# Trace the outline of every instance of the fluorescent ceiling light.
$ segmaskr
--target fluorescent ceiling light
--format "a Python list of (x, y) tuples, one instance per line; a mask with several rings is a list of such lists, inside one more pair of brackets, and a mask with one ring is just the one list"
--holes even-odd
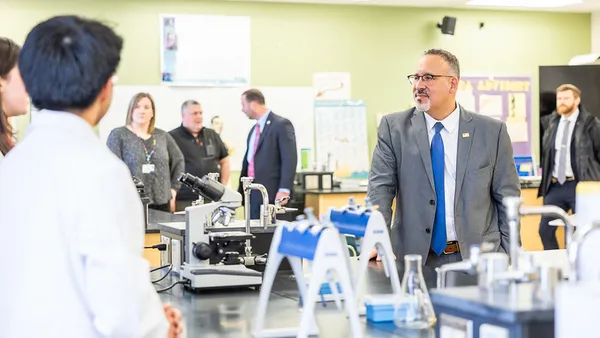
[(471, 0), (467, 2), (467, 5), (472, 6), (479, 6), (502, 7), (512, 7), (535, 8), (542, 8), (563, 7), (576, 4), (579, 4), (583, 2), (583, 0)]

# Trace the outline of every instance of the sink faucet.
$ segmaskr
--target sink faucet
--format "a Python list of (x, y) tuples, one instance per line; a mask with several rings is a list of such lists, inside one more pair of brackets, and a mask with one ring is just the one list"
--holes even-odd
[[(254, 178), (250, 177), (241, 177), (241, 180), (244, 193), (244, 201), (245, 223), (245, 229), (246, 233), (251, 234), (251, 209), (250, 204), (251, 192), (253, 189), (261, 192), (263, 199), (263, 206), (264, 204), (268, 205), (268, 197), (267, 192), (265, 187), (259, 184), (252, 183)], [(249, 257), (252, 255), (252, 251), (251, 240), (247, 238), (246, 243), (246, 249), (245, 247), (246, 256)], [(264, 218), (261, 213), (261, 225)], [(266, 224), (263, 225), (266, 227)]]
[(567, 249), (569, 260), (570, 266), (571, 266), (569, 278), (569, 282), (576, 282), (580, 280), (581, 276), (578, 272), (581, 257), (580, 256), (580, 250), (583, 243), (589, 234), (596, 230), (600, 229), (600, 222), (595, 222), (591, 224), (587, 224), (580, 226), (572, 241)]
[(262, 184), (252, 183), (254, 178), (248, 177), (242, 177), (241, 179), (245, 196), (245, 209), (246, 222), (249, 228), (250, 214), (250, 198), (251, 190), (256, 190), (260, 191), (262, 198), (263, 202), (261, 206), (261, 210), (260, 221), (261, 225), (266, 229), (267, 225), (269, 224), (268, 220), (269, 214), (268, 205), (269, 207), (269, 198), (267, 190)]
[(472, 245), (469, 250), (470, 254), (469, 259), (458, 262), (451, 263), (443, 265), (435, 269), (437, 276), (437, 288), (442, 289), (446, 287), (446, 276), (448, 272), (463, 272), (468, 274), (473, 275), (477, 273), (477, 267), (479, 259), (480, 254), (488, 251), (492, 249), (492, 244), (485, 242), (480, 245)]
[(521, 268), (519, 265), (520, 251), (519, 238), (520, 220), (521, 216), (528, 215), (551, 215), (559, 218), (565, 223), (566, 231), (566, 245), (568, 252), (572, 237), (573, 227), (568, 218), (568, 214), (559, 207), (550, 205), (536, 206), (522, 206), (523, 202), (522, 198), (518, 197), (505, 197), (502, 202), (506, 208), (506, 212), (510, 234), (510, 270), (503, 273), (499, 273), (495, 276), (495, 280), (502, 281), (514, 282), (518, 283), (531, 281), (537, 278), (532, 256), (528, 255), (527, 267)]
[(269, 217), (268, 224), (275, 224), (277, 221), (277, 217), (276, 219), (277, 214), (284, 214), (289, 211), (296, 211), (299, 209), (295, 208), (291, 208), (282, 206), (282, 203), (290, 200), (290, 196), (286, 196), (282, 198), (275, 200), (275, 204), (273, 205), (269, 204), (268, 213), (269, 211)]
[(509, 253), (510, 263), (513, 271), (518, 271), (519, 259), (520, 238), (519, 234), (520, 224), (520, 211), (523, 200), (519, 197), (505, 197), (502, 202), (505, 207), (505, 210), (509, 228), (509, 232), (510, 244)]
[[(524, 255), (526, 264), (525, 266), (521, 266), (517, 269), (512, 266), (510, 270), (506, 270), (495, 273), (493, 277), (493, 282), (524, 283), (537, 281), (539, 277), (533, 260), (533, 256), (529, 254), (525, 253)], [(517, 261), (519, 258), (517, 256)]]
[[(548, 215), (556, 217), (562, 220), (565, 225), (566, 241), (565, 245), (567, 249), (571, 243), (574, 227), (569, 219), (569, 215), (562, 209), (556, 206), (551, 205), (533, 206), (522, 206), (522, 199), (519, 197), (507, 197), (502, 201), (507, 208), (507, 216), (509, 220), (509, 227), (511, 219), (518, 225), (520, 221), (520, 216), (531, 215)], [(511, 233), (511, 244), (513, 243)]]
[(562, 209), (556, 206), (551, 205), (533, 206), (522, 206), (523, 200), (519, 197), (507, 197), (502, 201), (505, 206), (510, 229), (511, 244), (510, 253), (511, 263), (516, 270), (518, 267), (518, 258), (519, 247), (517, 241), (514, 239), (517, 239), (520, 222), (520, 217), (526, 215), (551, 215), (560, 219), (564, 222), (566, 230), (566, 247), (568, 248), (571, 242), (574, 227), (570, 221), (567, 213)]

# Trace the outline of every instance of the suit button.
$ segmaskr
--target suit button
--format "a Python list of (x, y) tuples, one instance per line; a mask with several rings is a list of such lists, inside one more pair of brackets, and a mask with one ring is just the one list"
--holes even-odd
[(425, 231), (428, 235), (429, 234), (431, 233), (431, 229), (430, 228), (426, 228)]
[(432, 199), (429, 201), (430, 205), (435, 205), (435, 200)]

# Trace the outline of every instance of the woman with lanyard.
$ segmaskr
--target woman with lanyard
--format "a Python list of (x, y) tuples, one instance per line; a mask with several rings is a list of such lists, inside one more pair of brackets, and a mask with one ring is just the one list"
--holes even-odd
[(0, 161), (14, 145), (13, 136), (13, 131), (9, 121), (10, 117), (22, 115), (26, 114), (29, 109), (29, 98), (19, 72), (17, 65), (20, 47), (8, 38), (0, 37)]
[(107, 145), (113, 152), (127, 164), (132, 175), (141, 179), (144, 184), (146, 192), (150, 199), (149, 208), (169, 212), (175, 212), (175, 198), (181, 184), (177, 179), (180, 174), (184, 172), (184, 157), (171, 135), (164, 131), (155, 127), (155, 106), (154, 101), (148, 93), (137, 93), (130, 102), (126, 119), (126, 125), (112, 130), (107, 139)]

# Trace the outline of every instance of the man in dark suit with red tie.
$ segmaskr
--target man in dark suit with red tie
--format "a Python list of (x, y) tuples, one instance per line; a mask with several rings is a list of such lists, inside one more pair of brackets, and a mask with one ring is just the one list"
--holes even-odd
[[(249, 118), (256, 121), (247, 138), (247, 150), (244, 157), (242, 166), (241, 177), (254, 177), (254, 183), (262, 184), (267, 189), (269, 196), (269, 203), (273, 204), (276, 199), (280, 199), (291, 195), (297, 163), (297, 151), (294, 127), (289, 120), (274, 113), (266, 107), (264, 95), (258, 89), (250, 89), (243, 93), (241, 98), (242, 110)], [(251, 219), (260, 219), (260, 207), (262, 203), (262, 197), (258, 191), (253, 190), (251, 194)], [(241, 181), (238, 191), (243, 194)]]

